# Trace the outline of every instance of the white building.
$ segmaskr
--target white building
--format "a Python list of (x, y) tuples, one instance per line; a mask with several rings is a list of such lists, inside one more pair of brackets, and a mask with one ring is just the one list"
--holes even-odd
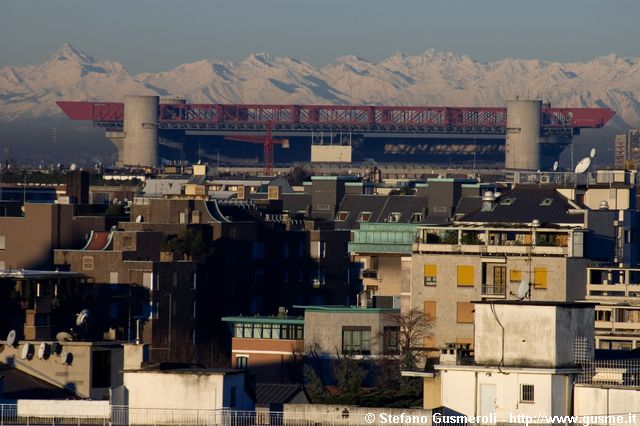
[(572, 391), (575, 377), (580, 371), (576, 363), (576, 347), (580, 359), (593, 359), (593, 345), (580, 343), (593, 341), (594, 310), (591, 304), (505, 301), (475, 302), (475, 335), (474, 340), (475, 356), (474, 361), (465, 366), (455, 354), (456, 349), (446, 349), (436, 370), (441, 374), (441, 399), (442, 405), (467, 416), (485, 416), (495, 414), (497, 422), (520, 422), (512, 416), (571, 415)]
[[(226, 369), (197, 369), (193, 368), (177, 369), (144, 368), (146, 369), (124, 370), (124, 387), (115, 393), (114, 404), (119, 405), (128, 405), (129, 411), (129, 416), (136, 416), (136, 410), (159, 409), (171, 411), (173, 417), (183, 415), (186, 422), (199, 410), (203, 414), (209, 414), (224, 408), (239, 410), (252, 410), (254, 406), (254, 401), (247, 388), (246, 377), (242, 370)], [(144, 418), (137, 419), (146, 423), (152, 424), (162, 419), (151, 418), (149, 414), (145, 414)], [(157, 413), (153, 415), (163, 415), (163, 413)]]

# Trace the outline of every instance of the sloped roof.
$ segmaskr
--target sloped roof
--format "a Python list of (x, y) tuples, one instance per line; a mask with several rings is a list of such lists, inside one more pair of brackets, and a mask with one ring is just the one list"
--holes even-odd
[[(428, 202), (428, 198), (423, 196), (407, 195), (387, 195), (389, 196), (375, 195), (346, 194), (342, 200), (338, 209), (339, 212), (350, 212), (345, 221), (336, 221), (336, 229), (355, 229), (359, 227), (358, 219), (362, 212), (371, 212), (369, 223), (377, 223), (388, 222), (392, 213), (400, 213), (397, 223), (427, 223), (426, 213)], [(421, 222), (411, 222), (414, 213), (423, 213)]]
[(579, 224), (584, 223), (584, 214), (580, 212), (569, 212), (571, 210), (587, 208), (568, 199), (558, 192), (554, 188), (519, 186), (500, 196), (494, 203), (491, 211), (484, 211), (480, 208), (462, 217), (458, 221), (465, 222), (500, 223), (531, 223), (535, 218), (543, 224)]
[(300, 384), (288, 384), (256, 383), (256, 405), (281, 404), (288, 403), (301, 392), (304, 392)]
[(25, 399), (80, 399), (70, 391), (55, 386), (19, 370), (0, 363), (0, 376), (3, 376), (4, 391), (2, 397), (4, 400)]

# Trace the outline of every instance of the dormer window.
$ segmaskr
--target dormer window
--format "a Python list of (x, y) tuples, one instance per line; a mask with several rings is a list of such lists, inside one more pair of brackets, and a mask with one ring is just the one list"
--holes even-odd
[(550, 206), (553, 202), (553, 198), (545, 198), (540, 202), (540, 206)]
[(369, 221), (371, 216), (371, 212), (367, 212), (363, 211), (364, 212), (361, 212), (358, 218), (358, 222), (367, 222)]
[(504, 197), (500, 202), (501, 205), (503, 205), (507, 206), (512, 205), (515, 201), (516, 199), (512, 197)]
[(339, 211), (335, 220), (343, 222), (346, 221), (349, 215), (349, 212), (347, 211)]
[(399, 221), (401, 217), (401, 213), (399, 212), (391, 212), (388, 218), (388, 222), (399, 222)]
[(421, 212), (414, 212), (411, 217), (411, 223), (413, 223), (422, 222), (422, 218), (423, 216)]

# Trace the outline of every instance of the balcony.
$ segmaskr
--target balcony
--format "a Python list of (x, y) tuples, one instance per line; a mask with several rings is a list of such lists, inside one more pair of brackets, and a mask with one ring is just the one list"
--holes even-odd
[(629, 298), (640, 298), (640, 269), (624, 268), (587, 268), (587, 299), (623, 299), (628, 301)]
[(574, 253), (581, 255), (579, 250), (570, 250), (573, 240), (573, 230), (514, 228), (497, 229), (493, 228), (441, 227), (419, 228), (416, 240), (413, 246), (413, 251), (420, 253), (452, 253), (502, 255), (570, 256)]
[(502, 298), (502, 299), (506, 298), (506, 285), (502, 285), (482, 284), (481, 291), (481, 296), (485, 298), (495, 298), (497, 299)]

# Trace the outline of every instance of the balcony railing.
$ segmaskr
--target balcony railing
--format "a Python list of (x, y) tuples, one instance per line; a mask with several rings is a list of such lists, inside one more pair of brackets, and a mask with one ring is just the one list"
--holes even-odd
[(501, 285), (483, 284), (481, 289), (483, 297), (504, 298), (506, 297), (506, 285)]

